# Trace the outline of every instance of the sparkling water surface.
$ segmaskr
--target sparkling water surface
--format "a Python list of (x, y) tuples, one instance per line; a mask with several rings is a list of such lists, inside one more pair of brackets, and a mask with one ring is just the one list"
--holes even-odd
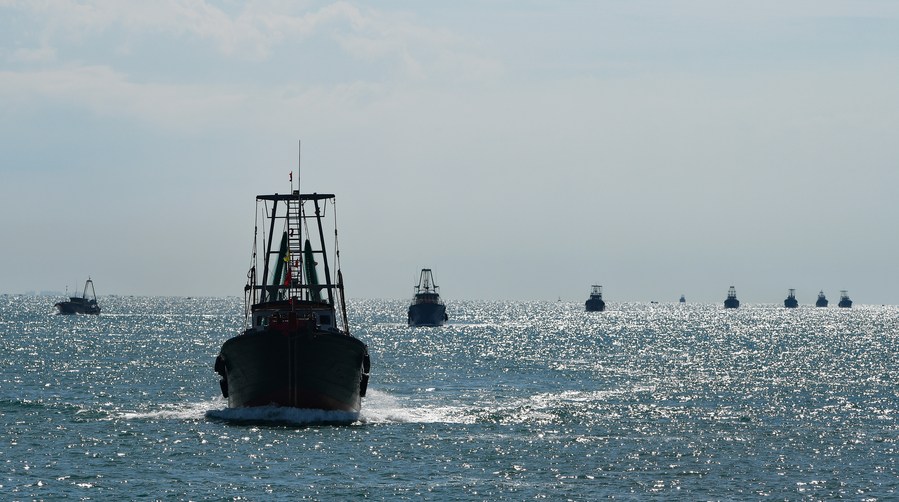
[(364, 498), (397, 500), (654, 499), (720, 500), (811, 499), (891, 500), (899, 498), (899, 423), (899, 308), (887, 306), (857, 306), (851, 309), (751, 305), (728, 311), (718, 305), (610, 304), (604, 313), (584, 313), (582, 303), (448, 301), (449, 324), (438, 328), (407, 328), (404, 300), (354, 300), (349, 305), (352, 332), (370, 345), (373, 377), (358, 420), (350, 425), (327, 425), (329, 413), (275, 408), (228, 410), (212, 366), (221, 343), (243, 327), (242, 298), (101, 298), (101, 316), (57, 316), (48, 297), (0, 296), (0, 498), (8, 500), (53, 499), (145, 499), (340, 500)]

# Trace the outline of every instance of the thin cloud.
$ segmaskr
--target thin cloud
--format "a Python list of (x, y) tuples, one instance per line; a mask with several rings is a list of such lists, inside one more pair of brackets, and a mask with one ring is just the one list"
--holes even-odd
[[(298, 13), (288, 4), (274, 6), (251, 3), (235, 12), (227, 12), (202, 0), (158, 3), (94, 2), (13, 3), (11, 7), (29, 15), (34, 25), (37, 40), (30, 41), (41, 48), (21, 48), (8, 58), (22, 64), (5, 69), (0, 87), (17, 107), (40, 107), (52, 102), (88, 110), (98, 116), (128, 117), (176, 132), (189, 132), (227, 122), (226, 117), (242, 116), (242, 122), (261, 125), (272, 122), (263, 116), (282, 116), (285, 123), (306, 107), (316, 110), (372, 105), (383, 99), (393, 100), (392, 94), (412, 92), (423, 85), (440, 90), (462, 83), (495, 83), (503, 77), (502, 65), (488, 56), (480, 55), (476, 44), (449, 30), (429, 28), (409, 14), (386, 13), (339, 2)], [(212, 41), (223, 58), (218, 61), (204, 61), (204, 70), (190, 71), (142, 65), (128, 69), (124, 65), (136, 54), (153, 54), (146, 37), (162, 34), (198, 41)], [(236, 64), (227, 58), (263, 60), (270, 57), (288, 61), (293, 58), (274, 53), (286, 46), (306, 41), (319, 45), (329, 42), (333, 53), (319, 56), (330, 62), (323, 72), (333, 72), (336, 78), (321, 77), (287, 64), (280, 77), (281, 83), (253, 78), (228, 80), (227, 75), (252, 73), (256, 68), (254, 61), (231, 71), (222, 68)], [(99, 42), (126, 59), (114, 63), (89, 50)], [(216, 79), (203, 78), (203, 72), (227, 76)], [(355, 68), (361, 63), (377, 70), (369, 72)], [(395, 87), (385, 92), (385, 81)]]
[(136, 118), (172, 130), (177, 130), (183, 133), (193, 131), (200, 127), (212, 127), (238, 105), (244, 98), (238, 93), (230, 93), (220, 90), (212, 92), (205, 86), (175, 85), (152, 83), (139, 83), (128, 80), (126, 75), (104, 66), (72, 66), (56, 69), (21, 72), (0, 72), (0, 89), (5, 96), (16, 96), (17, 107), (25, 106), (29, 101), (35, 108), (56, 104), (77, 105), (99, 116)]
[(31, 48), (33, 49), (23, 48), (17, 49), (13, 51), (10, 57), (10, 61), (18, 63), (42, 63), (55, 61), (57, 57), (57, 53), (55, 49), (50, 47), (42, 47), (40, 48)]
[(189, 40), (211, 42), (221, 56), (241, 58), (254, 61), (265, 61), (283, 46), (315, 38), (333, 41), (345, 51), (344, 56), (364, 61), (394, 60), (412, 75), (418, 75), (420, 69), (452, 65), (458, 70), (469, 63), (481, 73), (497, 66), (476, 53), (477, 49), (463, 37), (450, 32), (421, 25), (414, 16), (383, 12), (376, 9), (363, 9), (346, 2), (338, 2), (311, 9), (296, 6), (291, 3), (277, 4), (250, 2), (237, 11), (230, 13), (203, 0), (148, 2), (93, 1), (85, 2), (63, 0), (54, 2), (10, 2), (5, 8), (17, 10), (31, 18), (37, 29), (42, 46), (82, 44), (112, 36), (117, 38), (116, 44), (125, 44), (118, 52), (129, 53), (128, 45), (115, 32), (122, 30), (126, 39), (133, 40), (144, 35), (177, 37)]

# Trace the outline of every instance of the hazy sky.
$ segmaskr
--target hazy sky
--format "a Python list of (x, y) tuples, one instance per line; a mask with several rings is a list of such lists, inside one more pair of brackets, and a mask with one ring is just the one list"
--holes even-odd
[(780, 303), (790, 287), (808, 305), (822, 288), (834, 304), (843, 288), (859, 304), (899, 304), (899, 1), (697, 1), (403, 1), (347, 2), (158, 0), (151, 1), (0, 0), (0, 224), (0, 293), (80, 288), (89, 274), (101, 295), (241, 295), (249, 263), (256, 193), (286, 192), (302, 139), (303, 190), (337, 193), (343, 270), (350, 298), (409, 298), (421, 267), (431, 267), (445, 299), (585, 300), (592, 284), (603, 284), (606, 301), (675, 301), (682, 292), (691, 301), (722, 302), (731, 284), (744, 303)]

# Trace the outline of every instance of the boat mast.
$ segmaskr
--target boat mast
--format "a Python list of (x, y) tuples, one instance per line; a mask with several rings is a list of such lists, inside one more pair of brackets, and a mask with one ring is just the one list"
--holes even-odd
[(318, 200), (317, 197), (314, 201), (316, 219), (317, 223), (320, 243), (322, 251), (323, 268), (324, 268), (326, 284), (329, 286), (327, 290), (329, 302), (332, 306), (337, 305), (334, 301), (329, 265), (325, 246), (325, 239), (322, 226), (322, 217)]
[[(297, 223), (297, 230), (299, 233), (299, 242), (303, 243), (304, 202), (302, 198), (301, 181), (301, 160), (302, 154), (301, 143), (301, 139), (298, 139), (297, 175), (297, 196), (298, 200)], [(300, 266), (298, 272), (299, 286), (302, 286), (303, 280), (304, 266)], [(307, 288), (304, 295), (302, 288), (297, 294), (302, 300), (304, 296), (308, 299), (310, 292)], [(302, 251), (297, 259), (301, 260), (305, 260)], [(309, 281), (308, 276), (305, 280)]]
[(277, 201), (273, 201), (269, 233), (268, 237), (268, 241), (264, 248), (264, 264), (262, 280), (263, 281), (262, 300), (263, 302), (275, 300), (273, 292), (276, 294), (277, 289), (276, 288), (272, 291), (269, 291), (268, 286), (268, 276), (270, 259), (271, 249), (275, 227), (277, 208)]
[[(295, 193), (297, 198), (296, 226), (298, 234), (299, 252), (299, 256), (295, 258), (301, 264), (306, 258), (302, 251), (304, 219), (304, 201), (302, 197), (301, 184), (301, 140), (298, 138), (297, 176), (297, 190), (293, 192), (292, 176), (291, 172), (291, 193)], [(297, 272), (297, 286), (300, 290), (293, 293), (301, 299), (308, 299), (310, 292), (307, 288), (304, 295), (302, 286), (304, 282), (303, 277), (305, 266), (299, 265)], [(305, 280), (309, 281), (308, 276)]]
[[(297, 193), (300, 194), (302, 193), (300, 183), (301, 185), (301, 140), (298, 140), (298, 153), (297, 176)], [(291, 185), (291, 191), (292, 189), (292, 183)]]
[(90, 277), (89, 278), (85, 284), (83, 293), (82, 298), (83, 298), (87, 299), (86, 292), (89, 283), (92, 291), (92, 297), (95, 301), (96, 295), (93, 283)]

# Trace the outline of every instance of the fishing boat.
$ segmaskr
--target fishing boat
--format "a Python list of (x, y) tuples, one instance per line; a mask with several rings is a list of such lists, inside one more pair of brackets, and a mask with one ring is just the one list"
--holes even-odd
[(589, 297), (585, 303), (585, 310), (589, 312), (601, 312), (605, 310), (605, 303), (602, 298), (602, 285), (591, 285), (591, 292)]
[[(331, 194), (305, 193), (293, 189), (291, 172), (291, 191), (287, 194), (260, 195), (256, 197), (256, 223), (251, 264), (245, 289), (245, 329), (239, 334), (225, 341), (215, 361), (214, 369), (220, 376), (220, 388), (230, 407), (235, 408), (273, 405), (287, 407), (358, 413), (369, 382), (370, 358), (366, 344), (350, 334), (337, 242), (335, 196)], [(333, 254), (329, 256), (326, 247), (326, 226), (334, 240)]]
[[(69, 315), (78, 314), (85, 314), (96, 315), (100, 314), (101, 309), (97, 301), (94, 286), (92, 281), (89, 277), (84, 286), (83, 292), (81, 297), (74, 296), (70, 297), (68, 301), (59, 302), (54, 305), (59, 314)], [(88, 299), (87, 294), (88, 285), (90, 287), (92, 295)]]
[(408, 325), (413, 327), (426, 326), (442, 326), (448, 319), (446, 312), (446, 307), (439, 295), (439, 288), (434, 282), (432, 271), (426, 268), (421, 270), (419, 283), (414, 289), (414, 293), (412, 302), (407, 311)]
[(686, 303), (686, 300), (684, 295), (682, 294), (679, 299), (679, 303)]
[(795, 289), (789, 289), (788, 297), (784, 300), (784, 304), (785, 308), (798, 308), (798, 301), (795, 297)]
[(815, 304), (816, 307), (827, 307), (829, 302), (828, 301), (826, 297), (822, 289), (822, 291), (820, 291)]
[(840, 301), (839, 299), (838, 307), (843, 308), (852, 308), (852, 301), (849, 297), (846, 290), (841, 290)]
[(727, 297), (724, 303), (724, 308), (729, 309), (734, 309), (739, 308), (740, 303), (737, 298), (734, 286), (730, 286), (728, 292)]

